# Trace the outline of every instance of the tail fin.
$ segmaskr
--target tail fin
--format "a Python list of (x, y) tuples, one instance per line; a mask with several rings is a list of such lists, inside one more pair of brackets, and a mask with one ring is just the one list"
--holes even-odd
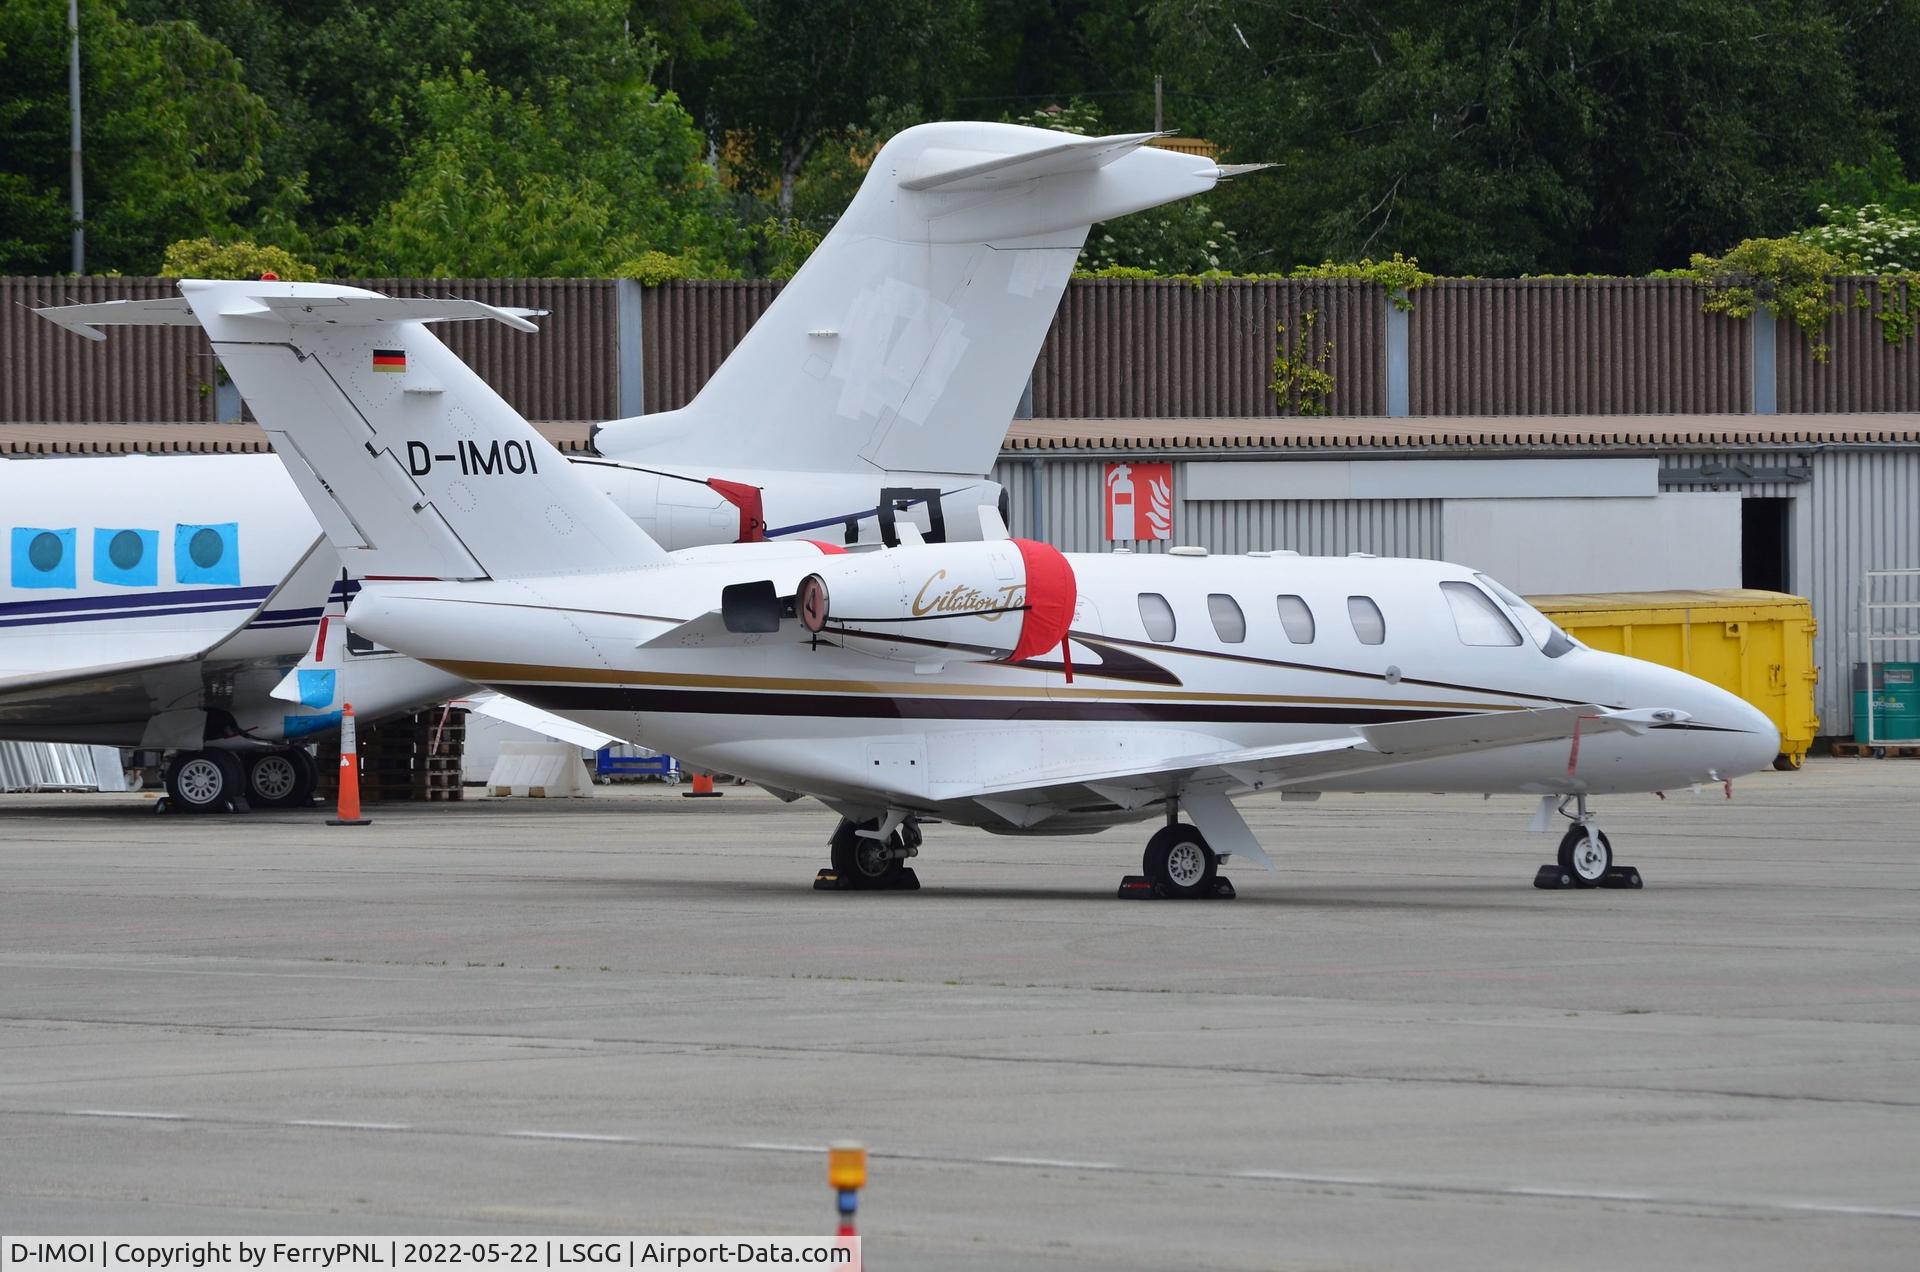
[[(665, 553), (426, 328), (428, 321), (491, 319), (534, 332), (526, 313), (464, 300), (391, 298), (329, 283), (181, 281), (182, 295), (348, 569), (363, 577), (504, 578), (587, 572), (664, 561)], [(67, 328), (180, 321), (177, 305), (133, 302), (39, 311)]]
[(679, 410), (606, 423), (596, 432), (595, 447), (610, 458), (670, 463), (696, 442), (708, 453), (751, 455), (760, 468), (843, 472), (864, 462), (879, 470), (980, 475), (991, 468), (1091, 224), (1200, 193), (1247, 167), (1225, 168), (1204, 157), (1145, 147), (1153, 133), (1088, 138), (1014, 125), (940, 122), (905, 130), (883, 146), (847, 212), (693, 401)]

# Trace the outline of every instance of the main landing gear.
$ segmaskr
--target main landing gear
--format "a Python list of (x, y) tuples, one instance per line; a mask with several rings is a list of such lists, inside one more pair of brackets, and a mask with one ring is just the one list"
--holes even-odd
[(842, 818), (830, 839), (830, 868), (819, 870), (813, 885), (816, 890), (919, 890), (917, 875), (905, 862), (916, 854), (923, 837), (915, 818), (901, 818), (881, 837), (882, 823), (872, 820), (856, 823)]
[(1221, 859), (1195, 826), (1170, 819), (1168, 823), (1153, 835), (1143, 851), (1142, 875), (1124, 877), (1117, 895), (1123, 899), (1233, 899), (1236, 893), (1231, 882), (1218, 874)]
[(258, 807), (286, 808), (310, 805), (318, 776), (312, 757), (301, 748), (284, 748), (248, 754), (212, 749), (176, 753), (167, 763), (165, 773), (166, 798), (159, 802), (156, 810), (190, 813), (238, 812)]
[[(1614, 865), (1610, 840), (1597, 826), (1595, 816), (1589, 812), (1586, 795), (1580, 794), (1561, 800), (1558, 811), (1572, 820), (1559, 845), (1556, 863), (1541, 865), (1536, 874), (1534, 886), (1541, 889), (1602, 888), (1640, 889), (1644, 883), (1636, 867)], [(1578, 810), (1570, 815), (1565, 811), (1570, 799)]]

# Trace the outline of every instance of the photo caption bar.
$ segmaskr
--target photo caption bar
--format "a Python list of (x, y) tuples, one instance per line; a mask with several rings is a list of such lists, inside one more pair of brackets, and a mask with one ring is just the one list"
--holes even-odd
[(0, 1272), (162, 1272), (230, 1268), (267, 1272), (345, 1272), (349, 1270), (441, 1267), (612, 1268), (806, 1267), (861, 1272), (860, 1237), (627, 1235), (595, 1238), (536, 1236), (507, 1238), (439, 1236), (402, 1237), (334, 1236), (323, 1237), (191, 1236), (152, 1237), (6, 1236), (0, 1237)]

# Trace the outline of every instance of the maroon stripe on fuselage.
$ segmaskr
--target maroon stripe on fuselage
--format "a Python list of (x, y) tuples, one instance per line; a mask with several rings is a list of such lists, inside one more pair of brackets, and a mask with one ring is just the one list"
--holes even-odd
[(923, 697), (662, 689), (626, 686), (579, 686), (501, 682), (493, 687), (536, 706), (562, 714), (583, 711), (617, 711), (661, 714), (814, 717), (837, 719), (1151, 722), (1363, 725), (1479, 713), (1465, 706), (1459, 711), (1283, 703), (1171, 702)]

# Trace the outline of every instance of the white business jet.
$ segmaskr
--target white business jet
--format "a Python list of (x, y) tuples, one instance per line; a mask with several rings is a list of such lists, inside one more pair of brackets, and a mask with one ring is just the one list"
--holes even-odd
[[(928, 821), (951, 821), (1009, 834), (1073, 834), (1148, 818), (1165, 823), (1145, 845), (1144, 872), (1161, 896), (1216, 895), (1218, 862), (1234, 855), (1272, 866), (1234, 805), (1259, 793), (1379, 790), (1532, 794), (1571, 818), (1558, 866), (1570, 881), (1593, 885), (1609, 877), (1612, 847), (1588, 805), (1589, 796), (1722, 781), (1769, 766), (1779, 747), (1772, 723), (1742, 700), (1681, 672), (1584, 648), (1498, 584), (1466, 567), (1406, 559), (1069, 555), (1006, 535), (992, 509), (981, 512), (982, 541), (845, 550), (832, 542), (751, 542), (666, 551), (427, 331), (441, 302), (397, 301), (333, 285), (184, 282), (181, 290), (340, 556), (365, 582), (349, 613), (355, 629), (446, 671), (711, 769), (741, 774), (788, 798), (815, 797), (842, 816), (831, 841), (834, 878), (857, 888), (897, 885)], [(903, 159), (899, 217), (920, 232), (1020, 196), (993, 178), (1023, 161), (930, 153)], [(407, 462), (416, 447), (454, 459), (425, 467)], [(407, 380), (374, 369), (398, 350)], [(803, 336), (783, 352), (805, 374)]]
[[(598, 426), (599, 458), (575, 462), (656, 542), (670, 549), (765, 539), (889, 545), (908, 532), (930, 541), (978, 539), (981, 507), (1004, 509), (1005, 492), (985, 479), (1091, 224), (1205, 191), (1242, 169), (1143, 146), (1150, 134), (1089, 138), (1001, 125), (946, 123), (911, 129), (882, 150), (851, 209), (692, 404), (680, 410)], [(77, 741), (166, 751), (173, 804), (188, 811), (228, 807), (237, 789), (255, 804), (304, 804), (313, 776), (300, 743), (337, 725), (344, 682), (363, 720), (438, 702), (472, 688), (458, 677), (337, 633), (331, 659), (319, 627), (324, 607), (356, 591), (277, 460), (268, 456), (37, 460), (0, 464), (0, 496), (14, 541), (12, 567), (0, 591), (0, 737)], [(521, 452), (463, 437), (452, 447), (402, 446), (397, 456), (410, 479), (457, 474), (469, 482), (516, 475)], [(112, 325), (199, 325), (184, 299), (47, 308), (42, 315), (90, 339)], [(372, 362), (368, 383), (430, 405), (444, 389), (397, 345)], [(466, 302), (393, 302), (388, 318), (497, 319), (530, 332), (533, 315)], [(565, 725), (498, 699), (482, 709), (565, 736)], [(938, 212), (939, 230), (913, 222), (914, 209)], [(334, 293), (280, 289), (280, 297)], [(305, 651), (305, 675), (287, 674)]]

